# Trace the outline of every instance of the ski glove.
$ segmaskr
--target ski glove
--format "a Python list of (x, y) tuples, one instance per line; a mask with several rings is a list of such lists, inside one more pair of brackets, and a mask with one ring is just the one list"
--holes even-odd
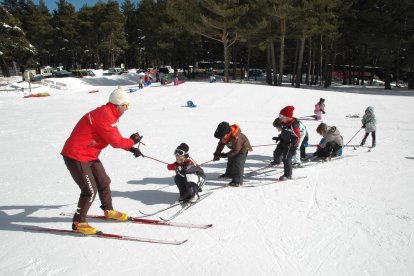
[(281, 139), (278, 137), (274, 137), (271, 139), (277, 142)]
[(227, 158), (228, 157), (228, 153), (220, 153), (220, 157), (223, 158)]
[(220, 159), (220, 155), (216, 155), (215, 153), (213, 160), (214, 161), (219, 161)]
[(364, 123), (361, 128), (365, 128), (366, 127)]
[(140, 142), (143, 137), (144, 136), (140, 136), (138, 132), (134, 133), (130, 136), (130, 139), (134, 140), (134, 145)]
[(324, 114), (326, 114), (326, 112), (324, 111), (321, 112)]
[(136, 158), (140, 156), (145, 157), (138, 148), (136, 148), (132, 147), (128, 150), (133, 153), (133, 154)]
[(175, 170), (177, 166), (174, 162), (173, 164), (168, 164), (167, 167), (168, 170)]

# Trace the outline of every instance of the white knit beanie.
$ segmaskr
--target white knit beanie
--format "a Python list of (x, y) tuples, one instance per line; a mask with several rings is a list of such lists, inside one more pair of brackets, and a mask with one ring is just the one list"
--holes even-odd
[(129, 104), (130, 101), (129, 96), (121, 87), (119, 87), (113, 91), (110, 95), (109, 100), (109, 102), (115, 105), (118, 105)]

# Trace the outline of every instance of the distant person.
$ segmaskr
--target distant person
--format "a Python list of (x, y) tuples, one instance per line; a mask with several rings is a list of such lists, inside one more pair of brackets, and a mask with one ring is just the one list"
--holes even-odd
[(210, 75), (210, 83), (215, 83), (217, 80), (215, 75), (214, 72)]
[(198, 193), (201, 192), (206, 180), (205, 174), (202, 168), (198, 165), (195, 162), (189, 155), (189, 147), (186, 143), (182, 143), (175, 149), (174, 153), (176, 160), (174, 163), (166, 165), (168, 170), (175, 170), (176, 174), (174, 180), (179, 190), (179, 201), (186, 201), (193, 202), (197, 201), (199, 197)]
[(143, 89), (143, 85), (144, 81), (142, 76), (140, 76), (138, 80), (139, 87), (137, 88), (139, 89)]
[[(248, 139), (241, 131), (240, 127), (236, 124), (230, 125), (226, 122), (222, 122), (218, 125), (214, 135), (215, 138), (219, 139), (219, 141), (215, 151), (213, 160), (216, 161), (220, 160), (220, 158), (228, 158), (228, 160), (225, 173), (219, 176), (219, 178), (228, 178), (233, 180), (227, 185), (237, 187), (243, 185), (243, 177), (245, 162), (249, 151), (253, 150)], [(231, 149), (228, 153), (223, 153), (224, 145)]]
[(322, 114), (325, 114), (325, 100), (324, 98), (320, 98), (319, 102), (315, 104), (315, 107), (314, 112), (315, 116), (314, 116), (316, 120), (321, 120), (322, 118)]
[(374, 107), (370, 106), (366, 108), (365, 113), (361, 121), (362, 122), (362, 126), (365, 130), (365, 134), (362, 141), (360, 145), (362, 146), (365, 144), (366, 140), (370, 133), (371, 133), (372, 139), (372, 148), (376, 147), (376, 117), (374, 113)]
[(344, 145), (343, 138), (340, 134), (339, 130), (334, 126), (329, 126), (324, 123), (320, 123), (315, 131), (323, 137), (317, 147), (317, 151), (313, 154), (315, 158), (328, 159), (332, 157), (342, 156), (342, 149)]
[(281, 110), (278, 118), (276, 118), (273, 124), (281, 133), (276, 137), (271, 138), (279, 143), (273, 153), (273, 161), (269, 164), (272, 166), (279, 165), (283, 160), (284, 168), (284, 174), (278, 180), (283, 181), (292, 178), (292, 158), (295, 154), (300, 142), (301, 134), (299, 124), (299, 120), (293, 117), (294, 107), (292, 106), (286, 106)]
[(174, 84), (175, 86), (180, 84), (179, 83), (178, 73), (177, 71), (174, 75)]
[(109, 145), (115, 148), (119, 148), (133, 153), (136, 158), (142, 155), (138, 148), (132, 146), (139, 143), (142, 137), (137, 133), (132, 134), (129, 138), (123, 138), (120, 133), (117, 126), (119, 119), (129, 107), (130, 101), (128, 94), (121, 88), (119, 87), (110, 94), (109, 101), (106, 105), (101, 106), (87, 113), (79, 120), (65, 144), (61, 153), (68, 170), (81, 191), (76, 211), (73, 218), (72, 229), (83, 234), (96, 234), (100, 231), (86, 223), (86, 216), (97, 194), (98, 194), (101, 202), (101, 208), (104, 212), (105, 217), (109, 219), (120, 220), (127, 220), (129, 215), (114, 210), (113, 206), (110, 186), (111, 180), (107, 174), (102, 163), (99, 158), (101, 151)]

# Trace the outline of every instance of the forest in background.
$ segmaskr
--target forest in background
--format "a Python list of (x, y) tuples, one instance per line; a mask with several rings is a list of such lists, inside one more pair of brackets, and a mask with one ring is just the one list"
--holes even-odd
[[(57, 0), (57, 10), (49, 11), (43, 0), (36, 4), (31, 0), (2, 0), (0, 8), (0, 67), (4, 76), (10, 75), (9, 69), (14, 62), (21, 68), (37, 68), (45, 66), (63, 66), (67, 69), (94, 68), (106, 69), (124, 64), (126, 68), (150, 68), (169, 63), (174, 69), (191, 67), (198, 61), (224, 61), (224, 80), (236, 77), (236, 70), (230, 66), (238, 64), (248, 73), (250, 68), (265, 68), (267, 72), (276, 72), (276, 74), (267, 74), (267, 82), (272, 85), (281, 85), (283, 76), (288, 73), (298, 77), (293, 79), (292, 84), (299, 88), (301, 84), (318, 84), (326, 87), (331, 84), (334, 68), (343, 67), (343, 84), (355, 84), (355, 79), (350, 77), (357, 68), (361, 73), (372, 69), (372, 78), (375, 68), (381, 68), (386, 89), (391, 89), (391, 81), (407, 80), (412, 90), (414, 58), (414, 3), (410, 0), (393, 1), (389, 0), (190, 0), (144, 0), (137, 2), (126, 0), (120, 4), (112, 0), (99, 2), (93, 6), (84, 6), (78, 10), (66, 0)], [(357, 79), (357, 84), (364, 85), (365, 78)]]

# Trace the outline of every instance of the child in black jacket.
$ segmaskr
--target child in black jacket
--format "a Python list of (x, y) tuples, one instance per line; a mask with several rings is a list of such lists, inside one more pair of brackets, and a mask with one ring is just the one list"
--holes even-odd
[(287, 106), (280, 111), (279, 119), (278, 117), (274, 122), (273, 125), (281, 131), (278, 137), (274, 137), (273, 139), (279, 142), (274, 152), (274, 159), (271, 163), (271, 165), (279, 165), (283, 160), (284, 168), (284, 174), (278, 180), (286, 180), (292, 178), (292, 157), (296, 152), (300, 139), (300, 134), (299, 121), (293, 117), (294, 106)]
[(175, 170), (176, 174), (174, 180), (179, 190), (180, 196), (178, 201), (187, 201), (194, 202), (199, 199), (198, 192), (201, 192), (206, 180), (205, 174), (202, 168), (198, 165), (195, 162), (189, 155), (189, 147), (186, 143), (182, 143), (175, 149), (174, 154), (176, 158), (176, 162), (167, 165), (167, 170)]

